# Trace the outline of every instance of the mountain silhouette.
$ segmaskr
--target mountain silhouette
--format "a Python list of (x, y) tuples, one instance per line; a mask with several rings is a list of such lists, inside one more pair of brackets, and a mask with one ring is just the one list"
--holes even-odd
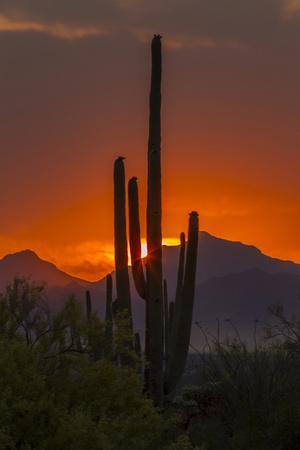
[(63, 287), (75, 282), (76, 284), (87, 284), (88, 282), (73, 277), (60, 270), (53, 264), (40, 258), (36, 253), (30, 250), (25, 250), (13, 254), (9, 254), (0, 260), (0, 287), (1, 291), (15, 276), (24, 276), (29, 277), (33, 280), (40, 282), (44, 282), (51, 287)]
[[(270, 319), (268, 312), (269, 305), (282, 304), (288, 314), (298, 313), (300, 304), (299, 298), (300, 292), (300, 265), (293, 262), (269, 257), (253, 246), (218, 238), (202, 231), (199, 237), (197, 278), (194, 314), (194, 324), (192, 332), (192, 343), (199, 349), (204, 343), (204, 337), (198, 326), (208, 329), (212, 332), (216, 330), (218, 318), (222, 329), (226, 335), (234, 333), (233, 324), (237, 326), (242, 337), (249, 340), (253, 338), (253, 329), (255, 320), (266, 321)], [(0, 290), (2, 291), (10, 280), (17, 275), (30, 276), (33, 280), (46, 282), (48, 300), (51, 305), (56, 306), (61, 304), (72, 294), (84, 303), (86, 289), (90, 290), (92, 297), (93, 307), (103, 318), (105, 301), (105, 279), (95, 282), (88, 282), (64, 273), (53, 264), (43, 260), (30, 250), (24, 251), (5, 256), (0, 262)], [(170, 300), (174, 297), (179, 251), (179, 246), (164, 246), (163, 250), (164, 266), (164, 274), (169, 286)], [(144, 319), (144, 300), (139, 298), (131, 281), (131, 287), (135, 328), (143, 333)]]
[(242, 339), (253, 343), (255, 327), (259, 336), (263, 336), (266, 324), (274, 323), (274, 318), (270, 312), (270, 308), (275, 305), (283, 305), (286, 316), (299, 315), (300, 311), (300, 275), (286, 272), (267, 273), (260, 269), (254, 268), (220, 277), (214, 277), (199, 284), (196, 289), (196, 302), (194, 312), (193, 343), (203, 344), (203, 337), (198, 324), (216, 335), (218, 322), (224, 336), (238, 337), (236, 333), (237, 328)]
[[(199, 236), (197, 276), (197, 284), (214, 277), (225, 276), (233, 273), (237, 273), (251, 269), (259, 269), (268, 273), (288, 272), (300, 275), (300, 265), (290, 261), (285, 261), (267, 256), (254, 246), (244, 244), (240, 242), (236, 242), (218, 238), (202, 230)], [(175, 279), (173, 279), (176, 275), (179, 247), (165, 247), (164, 255), (165, 259), (164, 269), (166, 267), (165, 274), (166, 278), (171, 281), (170, 286), (175, 286)]]

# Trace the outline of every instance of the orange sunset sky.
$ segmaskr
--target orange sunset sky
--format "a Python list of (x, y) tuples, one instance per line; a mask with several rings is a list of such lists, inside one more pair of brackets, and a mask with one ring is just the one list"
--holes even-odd
[(28, 247), (69, 273), (88, 279), (98, 279), (113, 267), (113, 203), (112, 180), (113, 160), (120, 155), (125, 156), (127, 176), (138, 175), (141, 192), (142, 227), (145, 231), (146, 160), (150, 53), (149, 41), (154, 31), (163, 34), (163, 132), (162, 153), (163, 165), (164, 235), (166, 243), (175, 243), (180, 231), (186, 229), (188, 212), (193, 209), (199, 210), (201, 228), (217, 236), (253, 244), (269, 255), (300, 262), (300, 20), (300, 0), (288, 0), (72, 0), (0, 0), (0, 256)]

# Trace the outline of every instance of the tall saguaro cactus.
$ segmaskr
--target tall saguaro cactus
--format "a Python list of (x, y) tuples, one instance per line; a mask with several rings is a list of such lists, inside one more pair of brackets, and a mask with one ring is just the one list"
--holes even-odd
[(163, 371), (163, 357), (164, 353), (163, 338), (163, 286), (162, 263), (162, 205), (161, 182), (161, 79), (162, 67), (161, 44), (161, 36), (155, 35), (152, 41), (152, 66), (150, 100), (149, 137), (148, 142), (148, 184), (147, 207), (147, 246), (148, 252), (146, 265), (147, 283), (147, 303), (146, 307), (148, 318), (148, 331), (149, 336), (148, 340), (149, 376), (149, 391), (151, 396), (157, 404), (161, 404), (163, 393), (162, 389)]
[[(143, 261), (141, 257), (140, 230), (137, 179), (133, 177), (129, 182), (129, 213), (130, 243), (133, 277), (137, 291), (141, 297), (146, 300), (146, 325), (145, 352), (148, 365), (145, 372), (146, 377), (146, 388), (156, 404), (161, 405), (164, 393), (164, 386), (167, 393), (173, 391), (183, 370), (187, 356), (191, 326), (191, 316), (193, 308), (194, 295), (192, 274), (196, 272), (197, 248), (196, 233), (198, 238), (198, 217), (196, 213), (191, 213), (187, 255), (185, 265), (185, 234), (181, 233), (181, 243), (175, 303), (167, 301), (167, 285), (165, 281), (163, 291), (162, 257), (162, 242), (161, 159), (161, 76), (162, 70), (161, 39), (160, 35), (155, 35), (152, 41), (152, 63), (148, 152), (148, 184), (147, 207), (147, 240), (146, 277), (143, 268)], [(177, 353), (176, 346), (182, 336), (180, 355), (174, 359), (173, 354)], [(169, 373), (174, 370), (174, 376)], [(180, 330), (181, 325), (184, 329)]]
[[(141, 237), (137, 177), (130, 178), (128, 185), (129, 213), (129, 227), (130, 247), (133, 278), (137, 292), (146, 301), (146, 324), (145, 347), (146, 365), (144, 373), (146, 390), (156, 405), (162, 406), (164, 395), (173, 392), (179, 379), (183, 372), (188, 352), (191, 329), (194, 297), (197, 256), (198, 230), (198, 214), (193, 211), (190, 215), (187, 253), (185, 258), (185, 234), (181, 233), (181, 243), (175, 302), (168, 302), (167, 283), (163, 283), (162, 252), (162, 204), (161, 181), (161, 79), (162, 69), (161, 36), (155, 35), (151, 45), (152, 61), (148, 150), (147, 234), (147, 253), (145, 272), (141, 251)], [(118, 309), (127, 309), (131, 314), (128, 268), (125, 204), (125, 174), (123, 158), (118, 158), (115, 162), (114, 178), (115, 194), (115, 254)]]

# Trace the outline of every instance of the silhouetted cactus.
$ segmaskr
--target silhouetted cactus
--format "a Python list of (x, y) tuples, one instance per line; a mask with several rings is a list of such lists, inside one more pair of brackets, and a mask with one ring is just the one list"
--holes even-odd
[[(88, 323), (90, 324), (91, 320), (92, 307), (90, 291), (88, 289), (86, 292), (86, 314)], [(88, 346), (89, 348), (91, 344), (91, 339), (89, 335), (87, 340)]]
[(134, 348), (136, 353), (139, 358), (141, 358), (142, 354), (142, 350), (141, 345), (140, 335), (139, 333), (135, 333), (134, 336)]
[(136, 369), (139, 374), (142, 374), (142, 349), (140, 335), (139, 333), (135, 333), (134, 336), (134, 349), (138, 360), (136, 364)]
[(117, 316), (118, 310), (118, 302), (116, 298), (112, 303), (112, 309), (111, 307), (113, 320), (115, 320)]
[(185, 234), (183, 231), (180, 235), (180, 247), (179, 260), (177, 278), (176, 294), (175, 299), (175, 310), (176, 308), (176, 304), (179, 304), (182, 292), (183, 282), (184, 272), (185, 252), (186, 243), (185, 240)]
[(161, 182), (161, 76), (162, 68), (161, 45), (161, 36), (155, 35), (152, 41), (152, 70), (151, 79), (150, 102), (149, 134), (148, 145), (148, 183), (147, 206), (147, 249), (148, 253), (146, 266), (147, 282), (147, 303), (146, 307), (149, 320), (148, 321), (149, 346), (148, 350), (149, 372), (149, 383), (148, 390), (152, 398), (156, 404), (162, 404), (163, 392), (162, 386), (163, 380), (163, 359), (164, 355), (163, 334), (163, 295), (162, 262), (162, 228), (161, 221), (162, 217)]
[[(184, 369), (188, 350), (191, 329), (197, 255), (198, 229), (198, 214), (194, 212), (190, 214), (187, 255), (185, 264), (185, 234), (181, 234), (181, 240), (175, 304), (168, 301), (167, 282), (163, 286), (162, 263), (162, 210), (161, 177), (161, 78), (162, 67), (161, 46), (161, 36), (155, 35), (151, 45), (152, 63), (148, 151), (147, 229), (147, 252), (145, 274), (141, 250), (141, 238), (137, 178), (131, 178), (128, 184), (129, 212), (129, 232), (133, 279), (138, 293), (146, 301), (145, 346), (146, 365), (144, 373), (146, 390), (156, 405), (162, 405), (164, 393), (164, 381), (167, 394), (173, 391)], [(127, 309), (131, 318), (130, 291), (129, 284), (125, 205), (125, 172), (123, 158), (119, 157), (115, 162), (114, 172), (115, 218), (115, 252), (117, 295), (118, 301), (113, 304), (119, 311)], [(135, 347), (137, 344), (137, 336), (135, 336)], [(164, 374), (164, 355), (166, 360)]]
[[(184, 275), (185, 251), (186, 245), (185, 237), (185, 233), (181, 231), (180, 238), (180, 244), (179, 259), (177, 275), (177, 282), (176, 287), (175, 302), (170, 303), (170, 307), (172, 307), (172, 311), (169, 313), (173, 315), (170, 319), (169, 330), (169, 352), (171, 351), (170, 346), (172, 339), (172, 335), (176, 334), (178, 317), (180, 313), (181, 309), (182, 297), (183, 279)], [(174, 340), (174, 335), (173, 338)]]
[(182, 289), (180, 296), (179, 311), (176, 312), (176, 304), (175, 307), (175, 315), (172, 328), (169, 357), (167, 367), (165, 383), (165, 390), (168, 395), (176, 389), (176, 386), (184, 371), (185, 366), (188, 353), (191, 331), (193, 310), (195, 290), (196, 273), (198, 244), (199, 226), (198, 212), (191, 212), (189, 220), (188, 241), (186, 259)]
[(174, 313), (174, 307), (175, 305), (174, 301), (170, 301), (172, 302), (169, 302), (169, 340), (170, 342), (170, 338), (172, 330), (173, 325)]
[[(170, 320), (169, 331), (169, 346), (172, 339), (172, 334), (176, 333), (178, 317), (179, 313), (180, 314), (182, 298), (182, 292), (184, 272), (185, 254), (186, 243), (185, 238), (185, 233), (181, 231), (180, 238), (180, 244), (179, 259), (177, 275), (177, 282), (176, 287), (175, 302), (172, 302), (172, 316)], [(169, 350), (170, 352), (170, 347)]]
[(109, 273), (106, 277), (106, 300), (105, 321), (105, 335), (109, 345), (112, 346), (113, 340), (113, 323), (112, 302), (112, 277)]
[(115, 161), (114, 168), (114, 225), (115, 247), (115, 258), (116, 280), (116, 287), (118, 303), (118, 311), (127, 311), (131, 321), (131, 303), (129, 279), (128, 268), (128, 255), (127, 244), (126, 221), (126, 204), (125, 181), (124, 157), (120, 157)]
[(91, 297), (90, 292), (88, 289), (86, 292), (86, 310), (87, 320), (90, 321), (92, 310)]
[[(161, 105), (161, 39), (160, 35), (155, 35), (152, 41), (152, 68), (150, 98), (149, 138), (148, 143), (148, 184), (147, 207), (147, 241), (146, 278), (144, 272), (141, 251), (140, 228), (137, 178), (132, 178), (128, 185), (129, 195), (129, 213), (130, 245), (133, 277), (137, 291), (141, 297), (146, 299), (146, 311), (145, 352), (147, 364), (145, 371), (145, 381), (146, 389), (156, 405), (161, 405), (163, 398), (163, 380), (169, 379), (168, 370), (174, 370), (174, 380), (178, 381), (178, 374), (182, 374), (182, 368), (186, 360), (186, 340), (190, 335), (191, 324), (188, 319), (193, 305), (192, 280), (187, 271), (196, 269), (191, 262), (196, 263), (196, 259), (191, 256), (195, 254), (192, 249), (195, 244), (193, 232), (196, 226), (195, 221), (196, 213), (191, 213), (190, 220), (188, 254), (184, 276), (185, 242), (185, 236), (182, 232), (180, 238), (181, 242), (175, 303), (168, 301), (167, 284), (162, 277), (162, 230), (161, 221), (162, 215), (161, 192), (161, 125), (160, 121)], [(170, 352), (177, 351), (174, 346), (181, 335), (185, 339), (179, 357), (174, 359)], [(164, 355), (166, 361), (165, 366), (168, 373), (164, 374)], [(180, 325), (184, 325), (184, 330), (178, 330)], [(179, 318), (182, 313), (183, 317)]]
[(138, 178), (134, 177), (129, 180), (128, 185), (129, 213), (129, 227), (130, 247), (132, 270), (133, 277), (136, 289), (141, 298), (146, 299), (146, 284), (143, 266), (141, 247), (140, 219), (139, 216), (139, 205), (138, 192), (137, 179)]
[(170, 330), (169, 323), (169, 310), (168, 291), (167, 282), (168, 281), (164, 280), (163, 285), (164, 309), (164, 312), (163, 310), (164, 316), (164, 341), (165, 361), (168, 361), (169, 345)]

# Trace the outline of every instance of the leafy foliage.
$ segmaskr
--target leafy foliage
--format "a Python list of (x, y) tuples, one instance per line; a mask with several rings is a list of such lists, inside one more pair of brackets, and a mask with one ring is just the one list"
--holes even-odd
[[(77, 450), (93, 449), (115, 450), (168, 448), (170, 441), (165, 425), (159, 413), (153, 406), (152, 402), (143, 396), (141, 379), (133, 369), (120, 367), (115, 356), (123, 351), (127, 351), (128, 330), (125, 317), (120, 317), (121, 325), (116, 328), (122, 331), (123, 337), (118, 334), (116, 345), (110, 349), (106, 340), (105, 325), (95, 314), (87, 320), (75, 299), (71, 298), (60, 312), (52, 314), (46, 304), (43, 287), (22, 278), (16, 278), (0, 299), (0, 449)], [(174, 449), (188, 449), (186, 442), (181, 441)]]
[[(282, 308), (272, 308), (276, 321), (266, 331), (266, 341), (250, 350), (239, 338), (231, 342), (221, 343), (217, 338), (199, 367), (196, 385), (184, 387), (179, 395), (159, 412), (143, 394), (139, 357), (128, 344), (132, 338), (125, 311), (115, 314), (109, 326), (114, 328), (113, 338), (107, 334), (107, 325), (94, 314), (85, 317), (80, 304), (72, 297), (56, 314), (50, 311), (45, 300), (44, 287), (23, 278), (16, 278), (0, 299), (0, 448), (7, 450), (27, 449), (48, 450), (83, 450), (87, 449), (104, 450), (157, 450), (300, 450), (300, 323), (286, 319)], [(121, 366), (121, 355), (133, 363)]]

